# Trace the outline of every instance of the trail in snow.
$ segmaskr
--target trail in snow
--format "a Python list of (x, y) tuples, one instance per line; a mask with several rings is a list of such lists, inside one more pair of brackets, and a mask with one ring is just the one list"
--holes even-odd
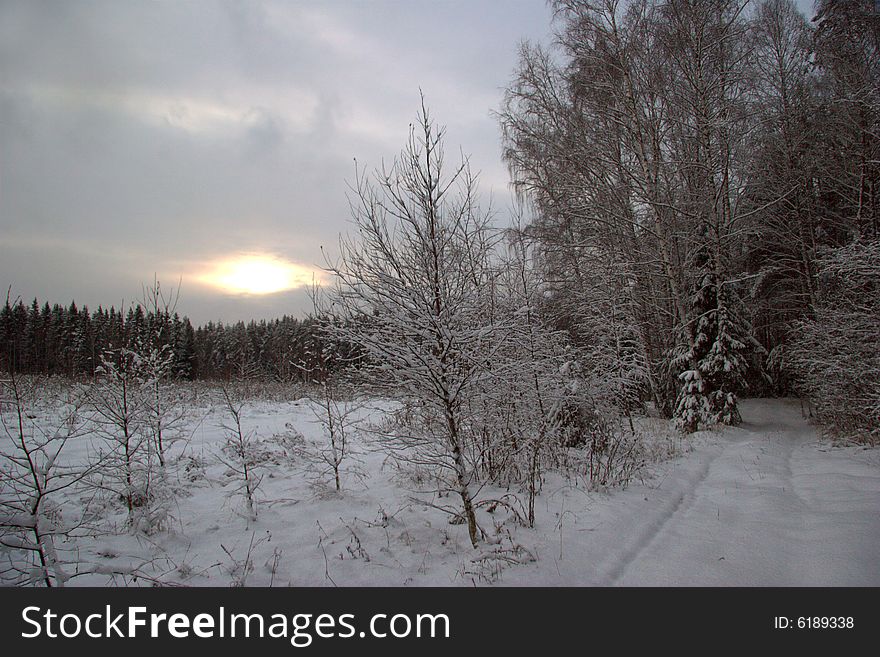
[[(834, 449), (820, 442), (815, 430), (801, 416), (798, 401), (755, 400), (742, 403), (743, 425), (708, 440), (675, 465), (669, 475), (656, 490), (641, 488), (610, 498), (593, 513), (595, 527), (579, 537), (574, 530), (564, 537), (571, 541), (570, 555), (554, 564), (567, 583), (639, 586), (720, 586), (880, 585), (880, 469), (876, 450)], [(590, 516), (583, 516), (580, 524), (590, 523)]]

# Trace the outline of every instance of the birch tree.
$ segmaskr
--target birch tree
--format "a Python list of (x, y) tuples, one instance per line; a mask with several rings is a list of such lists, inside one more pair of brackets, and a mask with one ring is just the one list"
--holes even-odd
[[(535, 202), (538, 218), (533, 227), (540, 240), (549, 280), (556, 288), (552, 306), (582, 340), (596, 334), (606, 315), (600, 308), (617, 308), (629, 315), (630, 331), (611, 330), (611, 335), (637, 335), (646, 366), (645, 388), (666, 417), (705, 408), (682, 426), (688, 430), (710, 420), (736, 421), (736, 392), (751, 344), (739, 307), (739, 285), (734, 262), (746, 213), (742, 200), (749, 183), (741, 165), (751, 127), (746, 105), (749, 44), (743, 2), (715, 0), (711, 2), (631, 0), (559, 0), (553, 3), (559, 36), (556, 50), (526, 45), (500, 117), (507, 147), (505, 155), (518, 188)], [(616, 273), (599, 282), (600, 294), (585, 295), (589, 278), (611, 269)], [(697, 348), (698, 331), (712, 330), (703, 353)], [(694, 394), (705, 395), (704, 403), (684, 400)], [(589, 303), (590, 296), (604, 298), (604, 304)]]

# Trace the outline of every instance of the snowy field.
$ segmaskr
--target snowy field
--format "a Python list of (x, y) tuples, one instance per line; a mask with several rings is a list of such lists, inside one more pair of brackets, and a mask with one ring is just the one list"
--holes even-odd
[[(637, 428), (648, 433), (653, 459), (628, 487), (591, 491), (577, 475), (548, 474), (537, 502), (535, 529), (524, 528), (503, 504), (480, 504), (477, 519), (489, 538), (475, 551), (469, 544), (466, 524), (450, 524), (450, 516), (435, 507), (445, 500), (413, 491), (426, 488), (423, 473), (397, 463), (358, 430), (352, 434), (352, 452), (341, 467), (341, 492), (336, 492), (333, 477), (306, 457), (326, 440), (310, 401), (248, 401), (242, 409), (242, 427), (263, 449), (255, 520), (246, 512), (237, 474), (221, 461), (227, 418), (209, 395), (191, 409), (178, 439), (168, 453), (170, 508), (167, 522), (159, 532), (134, 531), (126, 525), (127, 508), (110, 497), (103, 501), (76, 538), (57, 544), (69, 572), (98, 571), (71, 579), (69, 585), (308, 586), (665, 585), (880, 585), (880, 453), (875, 449), (831, 446), (802, 418), (798, 401), (754, 400), (742, 402), (743, 425), (681, 438), (663, 421), (643, 419)], [(75, 518), (86, 503), (96, 501), (86, 486), (72, 486), (54, 495), (63, 518)], [(85, 462), (99, 451), (96, 436), (87, 434), (68, 443), (63, 453), (66, 465)], [(380, 420), (392, 403), (373, 400), (354, 414), (363, 427)], [(512, 500), (522, 491), (482, 487), (476, 500)], [(51, 408), (45, 408), (28, 421), (50, 423)], [(3, 560), (16, 558), (15, 550), (0, 551)], [(137, 567), (147, 578), (125, 573)]]

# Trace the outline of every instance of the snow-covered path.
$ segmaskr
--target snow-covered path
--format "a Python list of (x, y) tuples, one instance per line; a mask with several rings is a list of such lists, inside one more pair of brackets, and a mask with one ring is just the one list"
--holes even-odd
[(637, 487), (604, 500), (581, 513), (560, 532), (558, 552), (550, 562), (561, 579), (552, 583), (641, 586), (696, 585), (798, 586), (803, 585), (880, 585), (880, 455), (874, 450), (832, 448), (820, 442), (815, 430), (802, 418), (797, 401), (754, 400), (742, 403), (743, 424), (716, 437), (705, 436), (692, 453), (675, 463), (657, 488)]

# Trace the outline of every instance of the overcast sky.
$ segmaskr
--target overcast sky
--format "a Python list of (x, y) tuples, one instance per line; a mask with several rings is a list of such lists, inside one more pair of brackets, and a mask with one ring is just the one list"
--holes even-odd
[(545, 40), (550, 31), (550, 13), (543, 0), (351, 0), (254, 2), (217, 0), (192, 2), (0, 0), (0, 283), (25, 299), (90, 305), (131, 303), (155, 274), (167, 286), (183, 276), (179, 311), (199, 323), (302, 314), (307, 307), (303, 290), (261, 295), (234, 294), (214, 289), (202, 281), (220, 260), (255, 254), (298, 265), (305, 271), (322, 263), (320, 245), (333, 247), (349, 221), (345, 182), (353, 180), (354, 160), (371, 168), (399, 152), (418, 108), (420, 87), (436, 120), (447, 127), (447, 151), (465, 150), (500, 212), (508, 207), (507, 174), (500, 157), (500, 132), (491, 112), (499, 107), (502, 90), (513, 74), (520, 39)]

